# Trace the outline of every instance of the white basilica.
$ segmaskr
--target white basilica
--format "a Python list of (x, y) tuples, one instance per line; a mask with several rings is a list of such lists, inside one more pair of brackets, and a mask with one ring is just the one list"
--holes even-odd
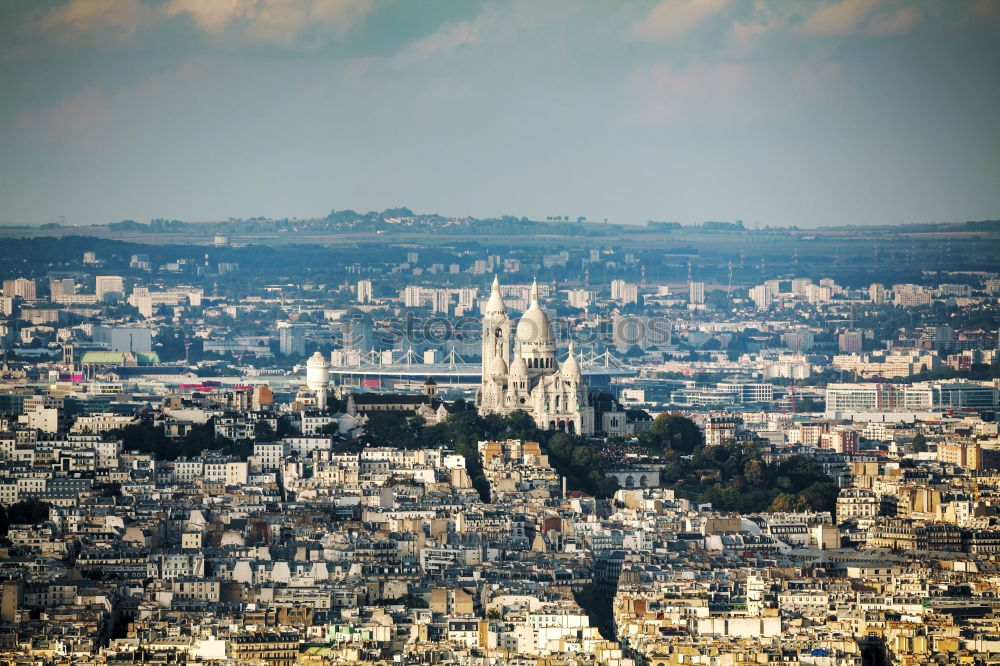
[(530, 305), (517, 324), (513, 342), (513, 360), (511, 360), (511, 322), (501, 295), (499, 281), (495, 276), (489, 300), (483, 314), (482, 367), (481, 387), (477, 393), (476, 400), (480, 415), (495, 413), (506, 415), (519, 408), (531, 415), (539, 428), (565, 431), (570, 433), (591, 434), (594, 430), (594, 409), (589, 400), (587, 383), (583, 379), (571, 342), (567, 359), (560, 365), (556, 358), (556, 347), (548, 317), (539, 305), (537, 283), (531, 284)]

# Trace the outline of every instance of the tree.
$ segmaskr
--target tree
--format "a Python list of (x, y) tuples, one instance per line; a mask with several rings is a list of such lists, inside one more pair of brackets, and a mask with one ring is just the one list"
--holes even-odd
[(274, 429), (266, 419), (258, 419), (254, 425), (254, 441), (259, 443), (272, 442), (276, 440), (276, 433)]
[(906, 449), (908, 453), (922, 453), (928, 450), (926, 438), (922, 432), (918, 432), (912, 440), (907, 444)]
[(507, 416), (505, 426), (505, 434), (507, 438), (518, 439), (529, 441), (538, 441), (542, 439), (540, 431), (535, 422), (532, 416), (523, 410), (515, 410)]
[(772, 512), (793, 512), (805, 510), (807, 508), (805, 500), (802, 497), (786, 493), (780, 493), (773, 501), (768, 510)]
[(824, 403), (812, 398), (806, 397), (797, 401), (796, 406), (796, 412), (807, 413), (811, 413), (823, 411), (825, 407)]
[(364, 428), (363, 438), (368, 444), (387, 445), (394, 445), (404, 438), (406, 423), (405, 415), (395, 411), (375, 412), (368, 415), (367, 422)]
[(653, 442), (657, 446), (665, 451), (670, 450), (682, 454), (690, 453), (702, 443), (702, 435), (700, 429), (692, 420), (678, 414), (667, 413), (658, 415), (654, 420), (649, 431)]
[(49, 519), (51, 504), (33, 499), (30, 500), (20, 501), (7, 508), (7, 520), (10, 525), (36, 525)]

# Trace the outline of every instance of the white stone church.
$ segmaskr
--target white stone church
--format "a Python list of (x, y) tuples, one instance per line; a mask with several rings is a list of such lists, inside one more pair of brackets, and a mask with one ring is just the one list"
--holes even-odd
[(530, 295), (530, 305), (517, 323), (513, 341), (513, 360), (511, 360), (511, 323), (500, 290), (499, 280), (495, 277), (483, 317), (482, 370), (481, 386), (475, 398), (480, 415), (493, 413), (507, 415), (519, 409), (531, 415), (539, 428), (565, 431), (569, 433), (589, 434), (594, 432), (594, 409), (589, 400), (587, 383), (583, 379), (571, 342), (567, 359), (560, 365), (556, 358), (556, 347), (548, 316), (539, 305), (537, 283), (533, 282)]

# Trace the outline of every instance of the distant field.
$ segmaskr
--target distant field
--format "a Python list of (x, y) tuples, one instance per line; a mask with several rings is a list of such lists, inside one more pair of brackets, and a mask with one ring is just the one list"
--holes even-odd
[[(918, 281), (923, 270), (1000, 272), (1000, 232), (960, 228), (933, 231), (925, 225), (915, 228), (843, 228), (816, 230), (709, 231), (693, 227), (672, 230), (610, 227), (590, 224), (581, 226), (584, 234), (561, 234), (542, 222), (538, 234), (480, 233), (444, 229), (440, 233), (395, 231), (386, 232), (262, 231), (226, 234), (234, 251), (251, 246), (298, 246), (347, 250), (398, 247), (459, 249), (464, 245), (499, 254), (514, 249), (526, 249), (541, 253), (586, 249), (633, 251), (650, 277), (683, 289), (690, 261), (697, 279), (713, 284), (709, 289), (726, 289), (731, 268), (734, 288), (777, 276), (822, 275), (847, 282)], [(202, 223), (174, 232), (113, 229), (106, 226), (46, 228), (0, 227), (0, 238), (45, 238), (82, 237), (112, 240), (135, 244), (134, 253), (142, 246), (173, 246), (212, 247), (217, 223)], [(241, 261), (235, 254), (231, 261)]]
[[(227, 235), (232, 245), (259, 244), (263, 245), (314, 244), (326, 246), (347, 246), (366, 243), (391, 244), (407, 243), (427, 247), (465, 243), (476, 243), (487, 246), (495, 243), (553, 247), (553, 252), (561, 247), (584, 248), (590, 247), (601, 248), (615, 247), (670, 251), (684, 245), (707, 246), (726, 252), (743, 249), (754, 254), (772, 254), (784, 251), (814, 252), (826, 246), (847, 249), (857, 246), (870, 247), (877, 241), (883, 252), (908, 244), (951, 239), (959, 243), (980, 243), (1000, 250), (1000, 233), (961, 230), (897, 232), (884, 230), (844, 229), (770, 232), (766, 231), (722, 232), (709, 233), (693, 229), (670, 231), (646, 231), (643, 227), (596, 235), (459, 233), (363, 232), (318, 233), (305, 231), (259, 232)], [(88, 227), (63, 227), (43, 229), (32, 227), (0, 227), (0, 238), (14, 238), (82, 236), (145, 244), (213, 245), (215, 232), (188, 231), (164, 233), (114, 230), (104, 226)]]

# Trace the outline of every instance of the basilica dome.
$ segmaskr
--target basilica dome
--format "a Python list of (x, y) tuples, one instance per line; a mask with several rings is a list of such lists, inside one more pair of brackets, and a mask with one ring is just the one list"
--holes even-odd
[(547, 314), (542, 310), (538, 302), (538, 294), (537, 283), (533, 282), (531, 289), (531, 301), (529, 307), (524, 313), (518, 322), (516, 329), (516, 336), (520, 343), (529, 345), (550, 342), (552, 338)]

